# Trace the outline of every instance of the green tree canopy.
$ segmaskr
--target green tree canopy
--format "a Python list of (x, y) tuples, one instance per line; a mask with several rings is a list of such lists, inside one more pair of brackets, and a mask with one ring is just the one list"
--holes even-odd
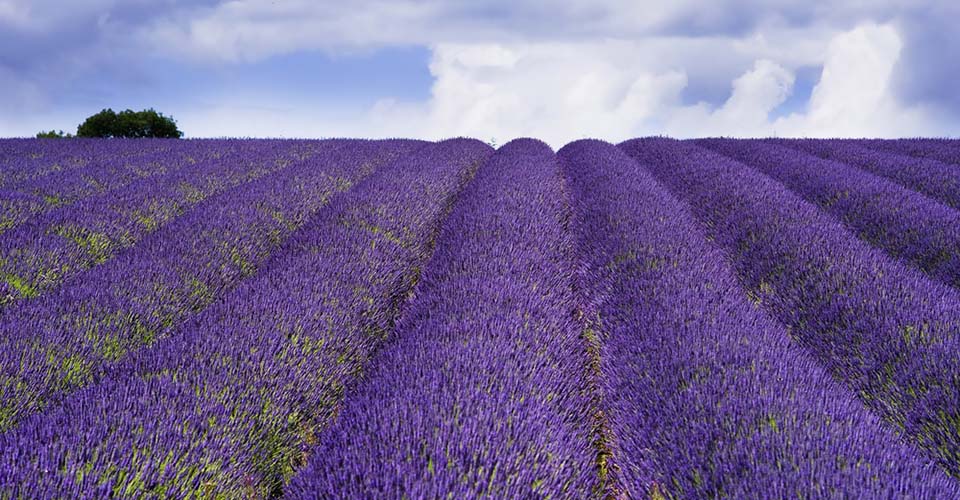
[(61, 130), (51, 130), (49, 131), (42, 131), (37, 134), (35, 138), (72, 138), (74, 135), (67, 133), (66, 134)]
[(183, 132), (178, 129), (176, 123), (172, 117), (167, 117), (151, 108), (151, 109), (136, 112), (128, 109), (117, 113), (109, 108), (89, 117), (78, 127), (77, 136), (83, 137), (166, 138), (179, 138), (183, 136)]

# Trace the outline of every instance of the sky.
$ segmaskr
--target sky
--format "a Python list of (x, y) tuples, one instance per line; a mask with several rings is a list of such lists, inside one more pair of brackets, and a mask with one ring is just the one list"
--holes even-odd
[(960, 135), (960, 2), (949, 0), (465, 0), (242, 0), (220, 1), (137, 0), (0, 0), (0, 136), (31, 136), (43, 129), (73, 131), (84, 118), (103, 109), (155, 109), (174, 118), (187, 137), (410, 137), (433, 139), (465, 135), (501, 144), (516, 136), (535, 136), (557, 146), (578, 138), (595, 137), (613, 141), (644, 135), (674, 136), (887, 137)]

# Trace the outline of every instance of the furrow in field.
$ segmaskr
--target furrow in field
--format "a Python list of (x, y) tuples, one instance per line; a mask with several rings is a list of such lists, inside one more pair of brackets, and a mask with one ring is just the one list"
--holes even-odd
[(207, 160), (176, 168), (172, 175), (140, 179), (120, 189), (46, 212), (5, 233), (0, 241), (0, 308), (22, 299), (32, 299), (58, 287), (67, 279), (111, 259), (118, 251), (135, 245), (144, 237), (183, 215), (206, 198), (280, 170), (311, 155), (316, 143), (297, 141), (256, 141), (251, 144), (211, 151)]
[[(141, 143), (138, 149), (136, 144), (127, 142), (118, 143), (129, 150), (118, 148), (113, 142), (99, 141), (95, 152), (89, 150), (85, 156), (68, 156), (67, 151), (77, 149), (77, 144), (72, 142), (63, 143), (63, 151), (51, 158), (47, 155), (42, 156), (58, 166), (61, 162), (73, 168), (61, 167), (57, 170), (41, 170), (42, 174), (28, 175), (30, 169), (25, 165), (8, 173), (6, 182), (0, 185), (0, 235), (37, 216), (60, 207), (67, 206), (86, 198), (101, 195), (122, 188), (139, 179), (154, 176), (161, 177), (185, 165), (185, 162), (173, 160), (169, 148), (147, 148)], [(25, 164), (29, 157), (15, 158)], [(79, 144), (90, 146), (94, 145), (85, 141)]]
[(919, 139), (897, 139), (893, 140), (875, 139), (869, 139), (850, 141), (881, 151), (921, 158), (926, 158), (949, 164), (955, 169), (960, 163), (960, 141), (951, 139)]
[(271, 252), (337, 193), (345, 190), (377, 168), (420, 146), (414, 142), (330, 141), (319, 159), (307, 161), (208, 199), (189, 214), (146, 237), (142, 251), (126, 252), (106, 264), (92, 269), (58, 291), (11, 309), (0, 321), (0, 430), (9, 428), (26, 415), (40, 411), (72, 391), (98, 378), (105, 367), (125, 356), (128, 352), (157, 341), (191, 315), (210, 304), (242, 279), (254, 273)]
[(960, 287), (960, 212), (884, 178), (843, 163), (817, 158), (780, 145), (752, 140), (710, 139), (693, 141), (698, 145), (708, 148), (755, 168), (778, 181), (807, 201), (816, 205), (845, 224), (863, 240), (895, 257), (915, 266), (931, 277), (949, 285)]
[(960, 379), (960, 298), (955, 290), (936, 282), (862, 242), (833, 219), (765, 175), (737, 161), (692, 144), (665, 139), (637, 139), (620, 145), (677, 196), (687, 201), (706, 228), (708, 236), (726, 250), (750, 299), (766, 308), (787, 327), (790, 334), (839, 380), (848, 385), (868, 407), (901, 431), (953, 475), (960, 475)]
[(591, 418), (584, 367), (585, 358), (571, 285), (572, 258), (570, 241), (562, 220), (566, 209), (556, 155), (542, 142), (524, 139), (509, 142), (485, 163), (444, 224), (436, 249), (389, 344), (374, 361), (368, 377), (346, 401), (335, 425), (317, 437), (319, 443), (308, 466), (292, 481), (288, 498), (588, 498), (598, 488), (594, 450), (591, 445)]
[(960, 209), (960, 169), (935, 160), (911, 157), (894, 153), (879, 152), (850, 141), (838, 140), (774, 140), (774, 142), (800, 150), (824, 159), (846, 163), (892, 180), (905, 187), (926, 195), (956, 209)]
[(881, 422), (797, 344), (792, 342), (785, 328), (749, 299), (721, 250), (710, 243), (691, 211), (631, 158), (613, 145), (597, 141), (576, 141), (558, 152), (573, 194), (573, 228), (583, 260), (579, 281), (585, 315), (590, 318), (598, 341), (604, 412), (610, 428), (610, 496), (632, 498), (753, 498), (760, 487), (767, 498), (845, 498), (949, 498), (960, 494), (957, 484)]
[(53, 497), (116, 496), (179, 497), (208, 495), (226, 498), (263, 497), (277, 494), (285, 481), (302, 462), (318, 431), (338, 410), (343, 390), (361, 370), (387, 333), (430, 251), (430, 242), (452, 201), (476, 167), (492, 150), (478, 141), (459, 139), (433, 144), (382, 168), (314, 216), (258, 272), (181, 329), (147, 349), (137, 351), (100, 382), (76, 392), (59, 407), (27, 419), (13, 431), (0, 436), (0, 490), (15, 496), (27, 492)]

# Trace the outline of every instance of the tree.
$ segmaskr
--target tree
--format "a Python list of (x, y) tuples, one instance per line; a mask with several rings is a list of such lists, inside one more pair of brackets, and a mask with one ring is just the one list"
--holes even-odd
[(100, 112), (87, 118), (78, 128), (77, 133), (77, 137), (112, 137), (116, 136), (116, 132), (117, 114), (111, 109), (105, 109)]
[(179, 138), (183, 136), (183, 132), (178, 129), (175, 120), (152, 109), (135, 112), (129, 109), (117, 113), (109, 108), (89, 117), (78, 127), (77, 136), (82, 137), (165, 138)]
[(66, 134), (61, 130), (51, 130), (49, 131), (42, 131), (36, 134), (36, 138), (72, 138), (74, 135), (67, 133)]

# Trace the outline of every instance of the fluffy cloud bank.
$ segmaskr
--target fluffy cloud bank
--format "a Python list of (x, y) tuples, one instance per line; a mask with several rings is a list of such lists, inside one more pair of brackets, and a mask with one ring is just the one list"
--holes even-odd
[[(640, 135), (663, 134), (684, 137), (710, 135), (857, 136), (942, 135), (960, 133), (960, 100), (952, 84), (960, 71), (952, 52), (960, 40), (952, 28), (960, 13), (953, 0), (931, 0), (921, 5), (911, 0), (833, 0), (725, 0), (706, 4), (695, 0), (567, 0), (547, 3), (536, 0), (479, 0), (468, 2), (437, 0), (358, 0), (348, 3), (331, 0), (163, 0), (163, 10), (150, 0), (79, 0), (65, 4), (51, 0), (0, 0), (0, 134), (29, 134), (59, 111), (65, 124), (100, 106), (116, 106), (118, 95), (141, 95), (121, 85), (139, 85), (153, 73), (136, 69), (162, 64), (181, 69), (196, 81), (225, 67), (247, 67), (291, 54), (318, 52), (343, 59), (388, 47), (429, 47), (433, 82), (429, 98), (407, 102), (388, 95), (365, 96), (363, 102), (335, 102), (340, 96), (319, 93), (285, 94), (253, 87), (217, 90), (163, 109), (174, 114), (191, 136), (417, 136), (431, 138), (464, 134), (503, 141), (522, 134), (543, 137), (555, 145), (587, 135), (614, 140)], [(390, 79), (371, 68), (370, 78)], [(60, 112), (74, 104), (70, 117)]]
[(777, 120), (774, 125), (788, 135), (835, 136), (891, 136), (935, 134), (932, 116), (921, 106), (908, 106), (900, 103), (894, 93), (893, 78), (895, 68), (900, 59), (903, 43), (897, 31), (891, 26), (865, 25), (836, 37), (829, 44), (820, 81), (813, 91), (806, 113)]
[(899, 103), (893, 92), (892, 77), (903, 44), (894, 26), (868, 23), (831, 37), (823, 47), (821, 75), (804, 109), (777, 118), (774, 112), (792, 94), (796, 75), (780, 62), (761, 57), (729, 83), (729, 97), (720, 105), (684, 102), (683, 95), (691, 80), (681, 66), (665, 70), (638, 56), (651, 48), (645, 42), (609, 41), (600, 43), (478, 44), (436, 45), (431, 70), (436, 79), (429, 102), (419, 104), (384, 101), (371, 112), (381, 134), (413, 129), (425, 137), (464, 135), (503, 139), (533, 134), (557, 145), (588, 135), (615, 140), (660, 133), (681, 137), (713, 135), (740, 136), (884, 136), (936, 134), (932, 119), (924, 108)]

